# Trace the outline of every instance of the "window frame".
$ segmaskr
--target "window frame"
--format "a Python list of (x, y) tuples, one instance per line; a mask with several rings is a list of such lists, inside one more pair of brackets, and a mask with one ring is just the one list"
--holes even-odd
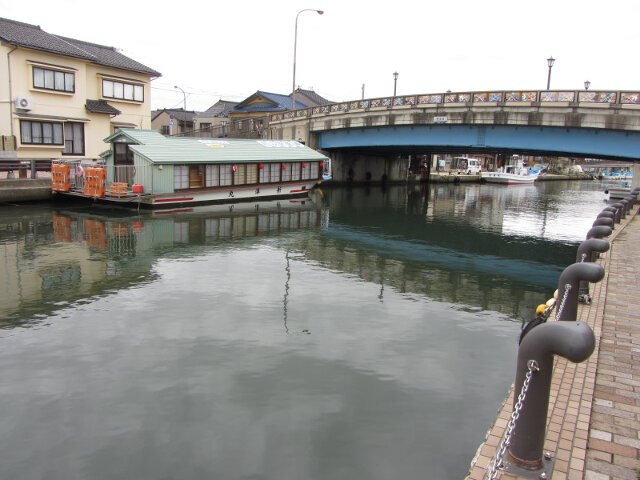
[[(20, 119), (20, 143), (23, 145), (38, 145), (47, 146), (64, 147), (64, 126), (63, 122), (51, 122), (36, 120), (24, 120)], [(46, 142), (45, 131), (44, 125), (50, 126), (51, 130), (51, 142)], [(39, 141), (34, 141), (34, 128), (37, 130)], [(58, 133), (60, 140), (59, 144), (55, 142), (56, 136), (56, 130), (60, 129)], [(27, 133), (25, 129), (28, 125), (28, 136), (31, 141), (25, 141), (26, 136), (25, 134)], [(57, 125), (58, 129), (55, 128)]]
[[(64, 93), (70, 94), (74, 94), (76, 85), (75, 72), (68, 71), (60, 69), (48, 68), (37, 65), (32, 65), (32, 85), (34, 89), (48, 91)], [(36, 85), (36, 70), (42, 70), (42, 85)], [(57, 74), (62, 74), (62, 88), (56, 88), (57, 78)], [(52, 86), (46, 86), (48, 77), (47, 72), (51, 72), (51, 78)], [(70, 89), (67, 88), (68, 78), (71, 77), (71, 82)]]
[[(123, 80), (107, 78), (101, 78), (101, 93), (103, 98), (122, 101), (140, 103), (144, 103), (144, 84), (123, 81)], [(105, 89), (105, 83), (106, 81), (108, 86), (110, 83), (110, 89)], [(129, 90), (131, 93), (130, 98), (127, 98)], [(142, 94), (139, 97), (136, 93), (136, 91)]]
[[(86, 147), (86, 137), (84, 129), (84, 123), (80, 122), (64, 122), (63, 128), (64, 134), (64, 147), (62, 153), (63, 156), (84, 156)], [(71, 134), (71, 138), (67, 138), (67, 127), (70, 127)], [(79, 127), (81, 134), (81, 138), (75, 138)], [(71, 142), (71, 151), (67, 151), (68, 142)], [(77, 148), (79, 143), (81, 148)]]

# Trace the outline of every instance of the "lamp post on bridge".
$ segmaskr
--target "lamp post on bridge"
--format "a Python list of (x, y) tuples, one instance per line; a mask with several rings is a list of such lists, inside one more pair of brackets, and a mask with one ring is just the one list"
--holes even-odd
[(396, 94), (397, 81), (399, 74), (397, 71), (393, 73), (394, 83), (394, 91), (393, 95), (395, 98)]
[(585, 90), (588, 90), (590, 86), (591, 82), (588, 80), (587, 79), (584, 83)]
[(547, 59), (548, 65), (548, 73), (547, 90), (551, 89), (550, 88), (550, 86), (551, 70), (553, 65), (555, 61), (555, 60), (551, 55), (550, 58)]
[(307, 11), (313, 11), (319, 14), (319, 15), (323, 15), (324, 11), (320, 10), (312, 9), (303, 9), (298, 12), (296, 16), (295, 25), (294, 47), (293, 70), (293, 81), (292, 104), (292, 110), (296, 110), (295, 96), (296, 98), (296, 63), (297, 41), (298, 18), (301, 13)]

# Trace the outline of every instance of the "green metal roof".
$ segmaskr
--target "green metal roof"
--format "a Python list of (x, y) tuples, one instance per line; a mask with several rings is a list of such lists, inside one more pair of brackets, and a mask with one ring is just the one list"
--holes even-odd
[(130, 145), (131, 150), (143, 156), (151, 162), (159, 164), (211, 163), (235, 163), (297, 161), (326, 161), (327, 157), (296, 141), (290, 140), (262, 140), (189, 138), (183, 137), (164, 137), (154, 130), (122, 129), (104, 141), (111, 141), (122, 135), (126, 136), (129, 141), (133, 141), (137, 145)]

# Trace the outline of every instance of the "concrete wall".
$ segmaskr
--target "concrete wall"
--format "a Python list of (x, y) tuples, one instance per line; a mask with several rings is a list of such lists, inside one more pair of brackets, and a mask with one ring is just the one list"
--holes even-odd
[(328, 153), (331, 159), (332, 171), (332, 180), (341, 183), (381, 183), (385, 182), (390, 183), (406, 182), (407, 180), (409, 162), (408, 158), (404, 158), (379, 156), (372, 156), (340, 152)]

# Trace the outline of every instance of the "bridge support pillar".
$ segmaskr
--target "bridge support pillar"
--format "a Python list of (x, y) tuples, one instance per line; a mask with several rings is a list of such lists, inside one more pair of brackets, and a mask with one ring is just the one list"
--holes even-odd
[(348, 153), (344, 152), (332, 152), (330, 155), (332, 163), (332, 180), (337, 183), (360, 184), (406, 183), (409, 171), (409, 158), (405, 157), (391, 156), (374, 156)]

